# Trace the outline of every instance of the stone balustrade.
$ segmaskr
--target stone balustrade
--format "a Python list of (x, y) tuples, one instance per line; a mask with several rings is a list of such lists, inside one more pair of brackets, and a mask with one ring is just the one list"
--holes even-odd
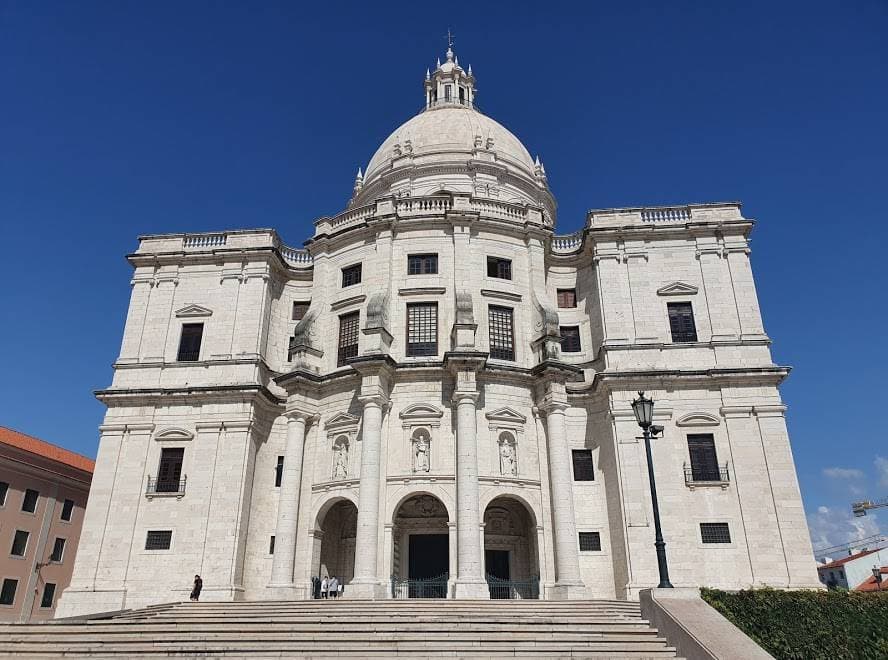
[(578, 231), (571, 234), (563, 236), (553, 236), (552, 241), (552, 253), (561, 254), (571, 253), (577, 251), (581, 248), (583, 241), (583, 231)]
[(185, 249), (194, 248), (205, 248), (226, 246), (227, 234), (222, 234), (205, 234), (185, 235), (183, 241), (183, 246)]
[(396, 213), (400, 216), (408, 217), (413, 216), (442, 215), (448, 210), (452, 209), (452, 200), (448, 197), (417, 197), (398, 200), (396, 204)]
[(592, 210), (587, 213), (587, 227), (606, 227), (610, 226), (686, 224), (692, 222), (719, 222), (743, 220), (739, 202), (727, 202), (725, 203), (697, 204), (681, 206), (625, 208)]
[(281, 245), (280, 250), (282, 256), (289, 265), (297, 267), (311, 267), (313, 264), (313, 259), (310, 253), (304, 249), (293, 248), (285, 245)]

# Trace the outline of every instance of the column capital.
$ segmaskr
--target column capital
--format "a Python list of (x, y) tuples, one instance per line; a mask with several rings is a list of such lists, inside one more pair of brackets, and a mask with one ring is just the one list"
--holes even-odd
[(316, 422), (319, 416), (315, 411), (298, 408), (287, 410), (282, 415), (287, 418), (288, 422), (300, 420), (304, 421), (306, 425)]
[(375, 405), (381, 408), (386, 407), (389, 402), (389, 398), (380, 393), (372, 393), (358, 396), (357, 398), (365, 408), (369, 406)]
[(566, 402), (560, 401), (547, 397), (539, 404), (538, 409), (547, 415), (556, 414), (563, 414), (565, 410), (571, 406)]
[(455, 390), (452, 396), (452, 404), (458, 405), (462, 402), (468, 400), (474, 405), (477, 403), (480, 395), (478, 391), (465, 391)]

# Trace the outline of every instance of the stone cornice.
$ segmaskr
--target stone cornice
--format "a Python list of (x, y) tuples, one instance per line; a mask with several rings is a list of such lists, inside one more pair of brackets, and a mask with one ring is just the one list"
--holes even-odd
[(118, 401), (127, 402), (134, 400), (152, 400), (164, 398), (193, 397), (199, 395), (209, 398), (224, 399), (242, 398), (246, 396), (259, 398), (274, 406), (285, 404), (285, 399), (275, 396), (266, 386), (255, 384), (234, 384), (232, 385), (200, 386), (190, 386), (178, 388), (112, 388), (94, 391), (96, 398), (109, 406)]
[(777, 386), (788, 376), (791, 368), (783, 366), (772, 366), (770, 367), (758, 367), (714, 368), (697, 370), (691, 369), (680, 369), (670, 370), (653, 369), (649, 370), (601, 372), (596, 373), (591, 383), (582, 387), (572, 387), (570, 394), (580, 394), (584, 392), (594, 392), (604, 387), (621, 390), (632, 389), (646, 386), (650, 389), (651, 383), (664, 382), (674, 383), (681, 381), (724, 385), (732, 383), (744, 384), (761, 383)]

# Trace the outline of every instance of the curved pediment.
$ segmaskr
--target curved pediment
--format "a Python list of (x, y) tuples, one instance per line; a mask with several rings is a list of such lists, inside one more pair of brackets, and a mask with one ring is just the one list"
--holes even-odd
[(695, 286), (681, 281), (676, 281), (664, 286), (657, 290), (657, 294), (662, 296), (679, 295), (693, 295), (697, 293), (699, 289)]
[(212, 315), (212, 311), (209, 309), (196, 304), (189, 304), (175, 312), (176, 317), (206, 317)]
[(526, 417), (513, 409), (509, 407), (503, 407), (487, 413), (484, 415), (488, 420), (502, 422), (506, 422), (516, 424), (524, 424), (526, 421)]
[(443, 410), (433, 404), (427, 403), (418, 403), (407, 406), (400, 412), (399, 417), (404, 420), (421, 420), (440, 419), (443, 415)]
[(677, 426), (691, 427), (704, 426), (715, 426), (720, 424), (720, 418), (709, 413), (703, 412), (693, 412), (683, 416), (676, 421)]
[(155, 434), (154, 439), (160, 441), (188, 441), (193, 439), (194, 435), (192, 432), (182, 428), (174, 427), (168, 427)]

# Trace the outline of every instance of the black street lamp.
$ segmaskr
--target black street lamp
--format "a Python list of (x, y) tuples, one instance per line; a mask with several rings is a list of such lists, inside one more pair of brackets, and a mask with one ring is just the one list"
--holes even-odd
[(664, 542), (661, 529), (658, 501), (652, 459), (650, 439), (663, 432), (663, 427), (652, 425), (654, 403), (652, 399), (645, 398), (644, 391), (639, 391), (639, 398), (633, 401), (631, 405), (637, 421), (643, 432), (645, 443), (649, 481), (652, 500), (655, 531), (655, 544), (659, 574), (659, 583), (658, 588), (673, 588), (668, 575), (668, 568)]

